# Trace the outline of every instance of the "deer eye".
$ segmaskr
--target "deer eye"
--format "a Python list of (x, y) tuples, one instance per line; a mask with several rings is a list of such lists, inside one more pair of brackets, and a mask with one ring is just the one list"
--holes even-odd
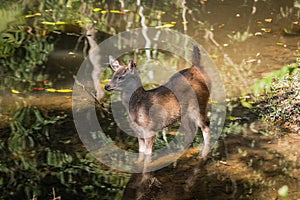
[(124, 79), (126, 74), (123, 74), (119, 76), (118, 79), (119, 80), (123, 80)]

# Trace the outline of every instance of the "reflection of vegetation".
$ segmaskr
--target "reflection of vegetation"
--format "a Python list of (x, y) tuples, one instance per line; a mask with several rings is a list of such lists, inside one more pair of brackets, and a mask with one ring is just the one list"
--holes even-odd
[[(3, 65), (1, 72), (4, 78), (3, 82), (6, 87), (19, 90), (30, 90), (35, 86), (45, 86), (40, 84), (49, 77), (44, 74), (45, 64), (48, 58), (48, 54), (53, 50), (53, 43), (50, 35), (53, 32), (60, 34), (61, 32), (74, 34), (81, 34), (82, 24), (92, 23), (100, 31), (112, 34), (125, 30), (127, 20), (127, 26), (132, 26), (129, 24), (134, 23), (133, 27), (140, 27), (139, 22), (140, 18), (139, 14), (132, 12), (138, 8), (134, 3), (136, 1), (127, 2), (128, 4), (126, 8), (112, 2), (103, 1), (97, 2), (66, 1), (56, 0), (49, 1), (21, 1), (26, 5), (24, 11), (24, 16), (20, 17), (20, 21), (17, 21), (9, 26), (1, 35), (0, 40), (0, 64)], [(158, 12), (151, 12), (151, 18), (147, 19), (147, 25), (156, 26), (161, 24), (162, 10), (170, 11), (169, 4), (175, 6), (171, 3), (164, 2)], [(4, 4), (2, 9), (5, 16), (11, 16), (13, 21), (16, 13), (20, 9), (13, 9), (12, 4)], [(141, 5), (146, 7), (148, 5)], [(12, 21), (7, 19), (6, 21)]]
[(243, 42), (249, 38), (253, 36), (253, 34), (248, 32), (242, 32), (244, 33), (238, 32), (233, 35), (228, 35), (228, 36), (233, 44), (234, 41)]
[(81, 143), (73, 144), (78, 141), (74, 135), (75, 131), (66, 131), (62, 128), (66, 126), (68, 130), (72, 129), (72, 121), (68, 119), (66, 114), (43, 113), (38, 109), (30, 107), (26, 107), (16, 112), (11, 123), (10, 129), (2, 129), (0, 147), (2, 154), (0, 169), (0, 186), (6, 189), (1, 193), (1, 198), (8, 199), (18, 199), (23, 198), (30, 199), (35, 196), (39, 199), (47, 199), (54, 186), (57, 195), (74, 199), (89, 199), (101, 197), (108, 199), (120, 198), (123, 188), (127, 181), (126, 176), (121, 176), (116, 173), (103, 170), (91, 155), (81, 151)]
[[(280, 16), (285, 20), (285, 27), (283, 30), (285, 34), (290, 35), (299, 35), (300, 33), (300, 26), (298, 22), (300, 18), (299, 3), (299, 1), (295, 0), (294, 3), (294, 7), (288, 8), (290, 7), (284, 7), (286, 8), (281, 7), (280, 10)], [(288, 25), (287, 27), (286, 25), (287, 23)]]
[[(238, 93), (239, 96), (242, 91), (244, 93), (249, 92), (249, 85), (254, 84), (253, 79), (248, 79), (249, 76), (250, 78), (253, 74), (253, 67), (257, 64), (253, 62), (248, 62), (244, 59), (240, 64), (238, 63), (234, 63), (231, 59), (231, 58), (226, 55), (223, 60), (225, 67), (221, 69), (228, 79), (229, 80), (225, 80), (231, 83), (229, 84), (233, 86), (238, 89), (240, 90), (238, 91), (233, 91)], [(231, 68), (234, 68), (230, 70), (227, 70)]]
[[(28, 3), (25, 12), (27, 15), (20, 20), (11, 25), (1, 34), (0, 41), (0, 64), (3, 68), (1, 70), (5, 87), (20, 90), (29, 90), (38, 85), (38, 83), (44, 83), (42, 82), (48, 78), (44, 74), (45, 64), (48, 59), (48, 55), (53, 49), (53, 43), (51, 37), (47, 33), (57, 28), (48, 29), (48, 27), (41, 22), (47, 20), (54, 21), (67, 20), (66, 16), (72, 19), (74, 12), (64, 12), (68, 10), (63, 1), (44, 1), (42, 2), (32, 2)], [(7, 4), (8, 8), (2, 8), (0, 11), (7, 16), (15, 17), (15, 13), (21, 9), (15, 9), (11, 6)]]
[(41, 82), (47, 78), (43, 76), (43, 69), (45, 69), (44, 65), (47, 60), (47, 56), (49, 52), (53, 49), (53, 45), (47, 41), (47, 38), (39, 35), (32, 35), (27, 33), (22, 30), (13, 30), (15, 31), (3, 33), (0, 39), (0, 46), (1, 50), (0, 59), (0, 63), (4, 68), (4, 83), (6, 87), (23, 90), (30, 89), (34, 86), (40, 81)]
[(15, 21), (17, 16), (18, 17), (21, 13), (21, 9), (19, 5), (20, 4), (11, 4), (13, 5), (9, 5), (6, 7), (1, 7), (1, 4), (0, 7), (0, 14), (1, 18), (0, 25), (0, 32), (4, 31), (6, 28), (8, 23), (11, 22)]
[[(28, 147), (32, 148), (36, 146), (35, 141), (41, 136), (35, 133), (42, 130), (48, 135), (45, 135), (49, 137), (49, 129), (47, 126), (51, 124), (55, 124), (59, 120), (64, 118), (67, 116), (56, 116), (49, 119), (45, 119), (42, 115), (40, 111), (35, 108), (28, 107), (24, 107), (23, 109), (17, 111), (13, 117), (13, 120), (10, 125), (12, 134), (9, 138), (8, 143), (10, 150), (14, 152), (19, 153), (23, 151)], [(43, 130), (44, 126), (48, 128)]]

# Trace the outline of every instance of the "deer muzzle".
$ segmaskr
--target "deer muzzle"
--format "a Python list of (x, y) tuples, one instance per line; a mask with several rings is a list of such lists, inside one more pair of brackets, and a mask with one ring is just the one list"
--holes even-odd
[(113, 91), (113, 87), (112, 89), (111, 87), (108, 83), (107, 86), (106, 84), (104, 88), (106, 88), (104, 89), (110, 92), (111, 91)]

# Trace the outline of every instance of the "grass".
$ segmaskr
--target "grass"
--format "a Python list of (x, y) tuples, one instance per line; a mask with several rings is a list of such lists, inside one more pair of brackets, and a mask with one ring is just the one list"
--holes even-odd
[(272, 78), (272, 81), (264, 88), (267, 88), (263, 94), (258, 96), (255, 100), (255, 106), (254, 108), (264, 120), (280, 125), (296, 133), (300, 132), (300, 78), (300, 72), (299, 68), (295, 68), (291, 73), (287, 73), (279, 78), (277, 77)]

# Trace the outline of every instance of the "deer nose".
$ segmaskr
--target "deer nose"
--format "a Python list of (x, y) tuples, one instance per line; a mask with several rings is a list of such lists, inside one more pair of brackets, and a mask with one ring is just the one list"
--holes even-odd
[(109, 84), (105, 85), (104, 89), (105, 87), (105, 90), (109, 91), (113, 91), (112, 90)]

